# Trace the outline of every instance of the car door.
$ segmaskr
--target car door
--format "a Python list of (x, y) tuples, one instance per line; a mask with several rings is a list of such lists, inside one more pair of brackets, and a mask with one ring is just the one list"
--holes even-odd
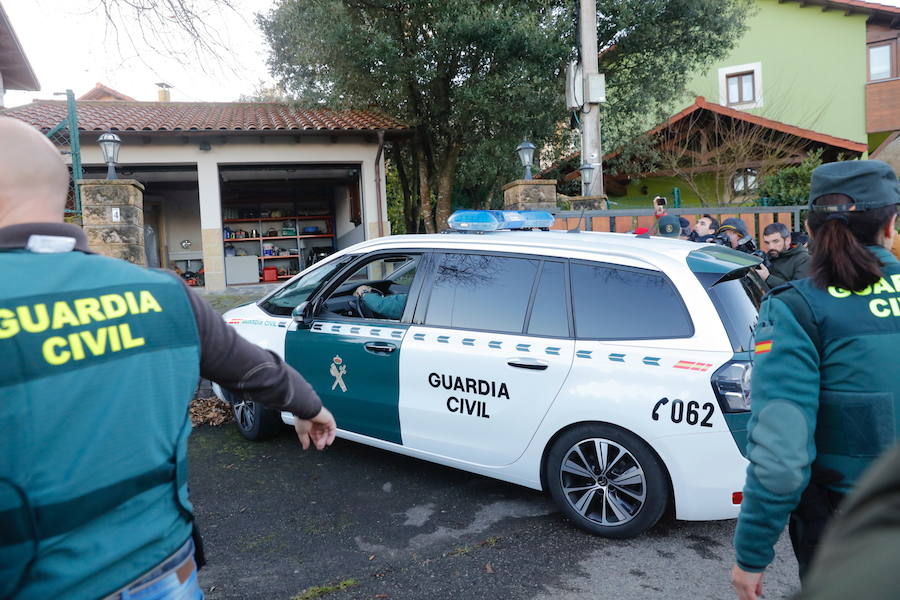
[(512, 463), (521, 456), (558, 393), (572, 365), (574, 350), (568, 304), (567, 268), (564, 261), (509, 255), (489, 255), (461, 252), (448, 252), (435, 255), (433, 268), (415, 316), (415, 324), (406, 332), (400, 364), (401, 381), (400, 414), (404, 445), (441, 456), (478, 464), (498, 466)]
[[(286, 335), (285, 345), (287, 361), (307, 379), (333, 414), (340, 429), (396, 443), (402, 443), (398, 410), (399, 396), (399, 350), (407, 332), (420, 286), (419, 273), (426, 255), (420, 252), (384, 252), (364, 257), (349, 266), (331, 282), (313, 302), (313, 316), (306, 323), (292, 326)], [(353, 294), (361, 286), (375, 287), (389, 297), (407, 296), (405, 304), (397, 315), (389, 316), (370, 313), (365, 307), (364, 299)]]

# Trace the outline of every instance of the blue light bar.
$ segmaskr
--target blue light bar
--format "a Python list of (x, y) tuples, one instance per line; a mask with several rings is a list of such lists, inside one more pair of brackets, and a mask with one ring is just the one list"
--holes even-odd
[(480, 232), (493, 231), (504, 229), (508, 230), (527, 229), (547, 229), (553, 224), (555, 219), (552, 214), (546, 211), (527, 211), (461, 210), (453, 213), (448, 220), (450, 228), (456, 231), (476, 231)]

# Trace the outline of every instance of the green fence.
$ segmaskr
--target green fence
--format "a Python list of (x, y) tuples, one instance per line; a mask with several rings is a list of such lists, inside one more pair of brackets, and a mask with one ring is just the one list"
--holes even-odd
[(75, 97), (72, 90), (66, 90), (66, 117), (46, 133), (47, 136), (60, 150), (64, 154), (70, 155), (70, 162), (69, 167), (70, 171), (69, 192), (66, 207), (66, 213), (75, 216), (81, 216), (81, 205), (80, 190), (75, 182), (83, 178), (80, 151), (80, 144)]

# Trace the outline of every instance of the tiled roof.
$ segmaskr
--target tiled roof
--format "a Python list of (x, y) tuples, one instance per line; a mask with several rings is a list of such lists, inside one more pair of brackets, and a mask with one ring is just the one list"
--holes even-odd
[(136, 101), (135, 99), (109, 87), (97, 82), (93, 88), (81, 96), (77, 98), (78, 101), (95, 100), (118, 101)]
[[(795, 0), (805, 4), (814, 4), (822, 7), (822, 10), (832, 9), (845, 11), (846, 14), (861, 13), (866, 14), (870, 16), (893, 17), (900, 15), (900, 7), (886, 5), (881, 3), (862, 0)], [(782, 2), (789, 0), (779, 0)]]
[[(703, 96), (697, 96), (694, 103), (684, 109), (648, 131), (645, 135), (651, 136), (656, 134), (698, 111), (704, 110), (737, 120), (746, 122), (792, 136), (853, 153), (864, 153), (867, 149), (867, 143), (858, 142), (803, 128), (798, 127), (711, 102), (707, 101)], [(580, 152), (575, 152), (558, 160), (552, 165), (542, 171), (538, 176), (544, 176), (554, 169), (580, 158)], [(619, 155), (622, 150), (616, 150), (604, 154), (603, 161), (609, 160)], [(578, 173), (577, 169), (572, 173)]]
[[(158, 132), (199, 132), (294, 131), (398, 130), (408, 129), (402, 122), (372, 110), (354, 110), (302, 109), (280, 103), (166, 102), (78, 101), (77, 108), (79, 131)], [(50, 130), (66, 116), (66, 101), (37, 100), (29, 104), (0, 111), (0, 115), (19, 119), (42, 130)]]

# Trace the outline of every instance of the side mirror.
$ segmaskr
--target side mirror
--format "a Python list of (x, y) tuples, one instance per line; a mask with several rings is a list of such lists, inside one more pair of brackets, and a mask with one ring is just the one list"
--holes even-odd
[(308, 321), (310, 316), (310, 306), (308, 301), (304, 301), (294, 308), (291, 315), (293, 320), (299, 324), (302, 324)]

